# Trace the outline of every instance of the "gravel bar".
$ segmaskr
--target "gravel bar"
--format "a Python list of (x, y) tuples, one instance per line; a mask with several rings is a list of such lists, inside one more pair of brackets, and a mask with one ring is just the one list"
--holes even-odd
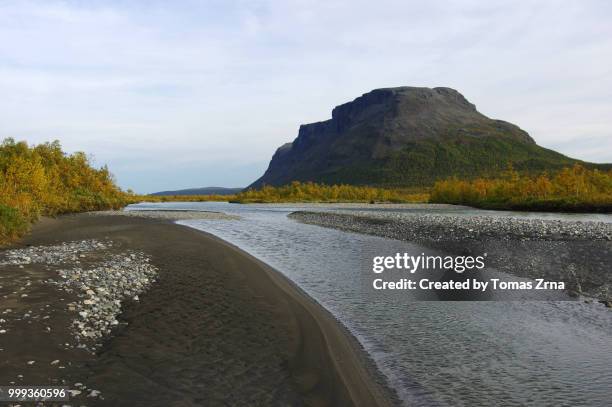
[(443, 241), (452, 240), (456, 241), (477, 240), (493, 238), (505, 240), (588, 240), (601, 240), (612, 241), (612, 223), (532, 219), (522, 219), (510, 217), (475, 216), (459, 216), (424, 214), (419, 215), (388, 212), (354, 211), (322, 212), (299, 211), (292, 213), (290, 217), (305, 223), (317, 224), (345, 230), (371, 234), (396, 239), (414, 241)]
[(119, 210), (115, 211), (111, 210), (109, 211), (97, 211), (87, 213), (91, 216), (121, 216), (168, 220), (172, 221), (196, 219), (213, 220), (236, 220), (241, 218), (235, 215), (229, 215), (221, 212), (207, 211), (164, 210)]
[(68, 311), (73, 315), (72, 328), (74, 342), (73, 346), (93, 352), (100, 347), (104, 338), (111, 334), (111, 329), (119, 324), (117, 317), (122, 312), (122, 301), (138, 301), (140, 295), (154, 282), (158, 272), (157, 268), (150, 263), (150, 258), (142, 252), (129, 250), (114, 254), (108, 253), (114, 242), (91, 239), (64, 243), (48, 246), (36, 246), (5, 251), (0, 259), (0, 266), (17, 266), (21, 268), (33, 264), (40, 264), (47, 267), (56, 266), (57, 278), (45, 280), (46, 284), (54, 285), (64, 292), (76, 294), (78, 300), (67, 304)]

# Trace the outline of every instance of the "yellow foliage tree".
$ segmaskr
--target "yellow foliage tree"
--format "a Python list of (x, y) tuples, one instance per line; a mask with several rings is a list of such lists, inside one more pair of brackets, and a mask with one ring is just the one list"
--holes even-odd
[(127, 196), (117, 186), (106, 166), (99, 169), (94, 168), (84, 153), (66, 154), (62, 151), (59, 142), (46, 143), (30, 147), (26, 142), (17, 142), (9, 138), (0, 143), (0, 243), (13, 239), (23, 233), (31, 222), (41, 215), (54, 215), (62, 213), (117, 208), (125, 205)]
[(436, 182), (431, 193), (431, 202), (463, 204), (481, 207), (517, 209), (587, 211), (612, 211), (612, 170), (602, 171), (595, 169), (591, 170), (579, 165), (563, 169), (553, 176), (545, 172), (537, 176), (527, 175), (521, 175), (510, 167), (500, 178), (488, 179), (480, 178), (469, 181), (453, 178)]

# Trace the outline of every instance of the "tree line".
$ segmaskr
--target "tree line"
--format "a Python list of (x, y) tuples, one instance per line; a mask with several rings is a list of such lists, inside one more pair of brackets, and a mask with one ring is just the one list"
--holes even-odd
[(266, 185), (259, 189), (244, 190), (229, 199), (232, 201), (242, 203), (252, 203), (299, 202), (392, 202), (396, 203), (409, 202), (426, 202), (428, 197), (427, 193), (402, 188), (389, 189), (367, 186), (345, 185), (328, 185), (311, 182), (304, 182), (294, 181), (289, 184), (277, 187)]

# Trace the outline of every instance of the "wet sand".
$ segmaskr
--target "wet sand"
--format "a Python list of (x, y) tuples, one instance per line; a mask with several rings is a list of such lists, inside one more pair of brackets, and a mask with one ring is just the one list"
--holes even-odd
[[(42, 221), (35, 226), (31, 234), (15, 247), (50, 245), (70, 241), (90, 239), (114, 242), (104, 255), (127, 250), (141, 251), (151, 257), (151, 263), (159, 269), (158, 279), (138, 300), (124, 302), (118, 325), (95, 353), (66, 344), (74, 343), (70, 327), (74, 314), (66, 306), (78, 298), (42, 281), (57, 277), (57, 268), (33, 263), (24, 267), (0, 266), (0, 313), (10, 307), (10, 316), (4, 324), (7, 333), (0, 335), (0, 384), (5, 385), (65, 385), (83, 392), (68, 404), (94, 406), (250, 406), (254, 405), (371, 406), (394, 404), (394, 398), (384, 387), (357, 343), (332, 316), (276, 271), (236, 248), (210, 235), (165, 220), (118, 216), (71, 215)], [(96, 263), (101, 253), (91, 253), (80, 259), (83, 266)], [(92, 390), (100, 391), (99, 396), (87, 397)]]

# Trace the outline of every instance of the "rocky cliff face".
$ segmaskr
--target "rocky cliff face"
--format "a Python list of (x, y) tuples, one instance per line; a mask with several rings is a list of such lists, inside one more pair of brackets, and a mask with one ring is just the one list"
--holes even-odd
[(442, 87), (434, 88), (400, 87), (374, 90), (333, 109), (330, 120), (300, 126), (297, 138), (293, 142), (281, 146), (274, 155), (266, 172), (250, 187), (259, 187), (264, 184), (281, 185), (295, 180), (337, 183), (390, 185), (429, 185), (438, 178), (453, 175), (482, 175), (494, 172), (506, 167), (510, 161), (516, 166), (524, 165), (530, 168), (544, 168), (574, 161), (557, 153), (538, 147), (528, 133), (511, 123), (491, 119), (478, 112), (475, 106), (456, 90)]

